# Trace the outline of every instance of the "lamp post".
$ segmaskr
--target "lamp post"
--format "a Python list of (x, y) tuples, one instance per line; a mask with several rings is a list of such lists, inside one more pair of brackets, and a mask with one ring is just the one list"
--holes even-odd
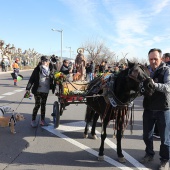
[(71, 47), (65, 47), (70, 49), (70, 57), (71, 59), (71, 54), (72, 50), (71, 52)]
[(63, 41), (62, 43), (63, 39), (63, 30), (62, 29), (60, 30), (55, 29), (51, 29), (52, 31), (56, 31), (61, 33), (61, 61), (62, 59), (62, 45)]

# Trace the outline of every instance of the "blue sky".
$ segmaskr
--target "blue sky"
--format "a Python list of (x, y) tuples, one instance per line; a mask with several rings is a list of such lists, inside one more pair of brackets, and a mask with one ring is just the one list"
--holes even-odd
[(158, 48), (162, 49), (163, 53), (170, 52), (170, 0), (92, 0), (0, 0), (1, 14), (0, 39), (5, 41), (6, 44), (14, 44), (16, 48), (21, 48), (23, 51), (33, 47), (39, 53), (50, 55), (55, 54), (60, 56), (61, 40), (61, 33), (51, 30), (52, 28), (60, 30), (63, 30), (63, 57), (70, 57), (69, 49), (65, 47), (71, 47), (72, 53), (72, 58), (75, 58), (77, 49), (85, 42), (89, 40), (101, 40), (106, 43), (104, 44), (113, 51), (121, 58), (123, 53), (124, 54), (128, 53), (127, 58), (135, 57), (147, 59), (147, 54), (150, 48)]

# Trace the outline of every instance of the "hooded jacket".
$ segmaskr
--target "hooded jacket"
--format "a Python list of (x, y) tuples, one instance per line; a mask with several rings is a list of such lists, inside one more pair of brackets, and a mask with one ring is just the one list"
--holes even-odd
[(153, 78), (155, 86), (155, 91), (152, 96), (145, 96), (143, 102), (143, 106), (145, 110), (154, 110), (152, 111), (161, 110), (169, 110), (170, 108), (170, 66), (166, 63), (162, 62), (159, 67), (158, 67), (154, 73), (152, 78)]

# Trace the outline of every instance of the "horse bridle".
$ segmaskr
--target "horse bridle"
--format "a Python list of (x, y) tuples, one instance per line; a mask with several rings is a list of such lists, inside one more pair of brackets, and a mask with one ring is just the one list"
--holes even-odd
[[(137, 80), (138, 75), (136, 76), (134, 76), (130, 74), (131, 70), (130, 68), (128, 71), (128, 77), (134, 80), (139, 83), (140, 92), (143, 93), (145, 92), (145, 88), (144, 88), (143, 84), (146, 79), (151, 79), (149, 75), (148, 77), (147, 71), (146, 73), (145, 69), (142, 68), (140, 64), (139, 63), (139, 68), (145, 73), (146, 77), (147, 78), (142, 79), (142, 80), (141, 82), (138, 78)], [(138, 72), (138, 74), (139, 74), (139, 73)]]
[[(137, 79), (138, 75), (136, 76), (131, 75), (130, 73), (131, 69), (128, 70), (128, 77), (134, 80), (139, 83), (140, 92), (143, 93), (145, 92), (145, 88), (144, 88), (143, 84), (146, 79), (151, 79), (148, 75), (146, 71), (142, 68), (140, 64), (139, 65), (140, 69), (145, 73), (146, 77), (141, 80)], [(113, 90), (110, 90), (111, 93), (113, 97), (116, 101), (118, 104), (119, 102), (119, 106), (124, 105), (130, 104), (139, 94), (140, 93), (135, 91), (135, 96), (133, 98), (132, 97), (128, 103), (124, 103), (117, 98)]]

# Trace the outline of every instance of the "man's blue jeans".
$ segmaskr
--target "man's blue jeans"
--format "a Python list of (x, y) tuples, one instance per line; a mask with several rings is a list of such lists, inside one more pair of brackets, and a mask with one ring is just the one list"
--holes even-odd
[(90, 80), (91, 82), (94, 78), (94, 74), (92, 73), (90, 73)]
[(157, 120), (158, 129), (160, 133), (160, 137), (161, 141), (160, 150), (159, 154), (161, 158), (160, 159), (165, 161), (169, 160), (170, 148), (170, 110), (160, 111), (152, 111), (144, 110), (143, 117), (143, 139), (146, 145), (146, 149), (145, 150), (148, 155), (154, 156), (155, 153), (153, 149), (153, 134), (155, 123)]

